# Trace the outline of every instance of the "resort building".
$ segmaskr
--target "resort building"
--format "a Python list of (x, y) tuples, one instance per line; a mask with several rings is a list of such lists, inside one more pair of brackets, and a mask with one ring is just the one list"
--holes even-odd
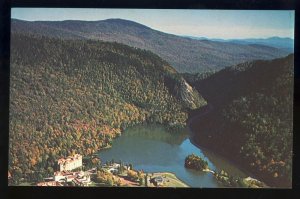
[(119, 170), (119, 169), (114, 168), (111, 168), (107, 169), (107, 171), (113, 174), (117, 174)]
[(60, 182), (54, 181), (50, 181), (48, 182), (41, 182), (37, 183), (37, 186), (63, 186)]
[[(91, 175), (96, 175), (97, 173), (97, 169), (95, 168), (89, 170), (85, 172), (81, 170), (82, 171), (71, 171), (73, 170), (82, 167), (82, 156), (78, 154), (73, 155), (75, 156), (70, 156), (66, 158), (62, 158), (58, 160), (59, 170), (59, 171), (54, 172), (54, 176), (53, 177), (49, 177), (44, 179), (46, 181), (42, 182), (38, 182), (37, 186), (70, 186), (73, 182), (75, 186), (87, 186), (92, 183), (91, 180)], [(119, 168), (120, 166), (119, 164), (115, 164), (114, 167)], [(8, 173), (9, 178), (10, 177), (10, 173)]]
[(75, 169), (78, 168), (82, 167), (82, 156), (78, 154), (73, 155), (75, 156), (70, 156), (66, 158), (62, 158), (58, 160), (59, 170), (60, 171), (70, 171)]
[(55, 172), (54, 175), (54, 181), (64, 181), (66, 179), (65, 175), (61, 172), (57, 171), (59, 172)]
[(91, 180), (90, 175), (86, 175), (82, 176), (76, 176), (78, 177), (74, 179), (73, 182), (78, 186), (88, 186), (91, 182)]
[(163, 185), (164, 180), (163, 179), (161, 176), (157, 176), (155, 177), (150, 179), (150, 183), (152, 183), (156, 186), (160, 186)]
[(54, 173), (54, 181), (63, 183), (64, 182), (74, 182), (76, 186), (86, 186), (90, 184), (91, 183), (90, 172), (85, 172), (81, 171), (77, 172), (63, 171), (62, 172), (58, 171)]

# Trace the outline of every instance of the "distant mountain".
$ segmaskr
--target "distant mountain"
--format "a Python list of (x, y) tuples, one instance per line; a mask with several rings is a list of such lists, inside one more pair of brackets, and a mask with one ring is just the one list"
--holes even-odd
[(228, 42), (233, 43), (246, 45), (253, 44), (257, 44), (264, 45), (277, 48), (288, 52), (289, 53), (293, 53), (294, 51), (294, 40), (290, 38), (274, 37), (264, 38), (266, 39), (259, 38), (239, 39), (227, 39), (229, 40), (223, 39), (216, 39), (214, 38), (210, 39), (205, 37), (185, 36), (184, 37), (200, 40), (205, 40), (223, 42)]
[(285, 50), (290, 53), (293, 52), (294, 52), (294, 40), (290, 38), (289, 38), (271, 37), (270, 38), (264, 39), (248, 39), (234, 40), (230, 40), (230, 42), (232, 42), (242, 44), (258, 44), (265, 45), (277, 48), (284, 50)]
[(219, 70), (225, 67), (247, 61), (258, 59), (271, 59), (286, 56), (288, 52), (275, 48), (267, 48), (264, 46), (250, 45), (202, 40), (197, 40), (169, 34), (154, 30), (144, 25), (131, 21), (120, 19), (110, 19), (99, 21), (75, 21), (71, 20), (63, 21), (39, 21), (31, 22), (13, 19), (11, 21), (11, 29), (12, 33), (30, 34), (37, 37), (44, 36), (66, 39), (88, 39), (119, 42), (134, 47), (149, 50), (158, 55), (169, 63), (179, 72), (187, 72), (192, 73), (209, 71), (214, 70)]
[(269, 185), (280, 187), (291, 187), (292, 177), (292, 171), (293, 103), (293, 83), (294, 55), (292, 54), (284, 58), (265, 61), (261, 60), (242, 63), (222, 70), (214, 74), (210, 74), (206, 79), (202, 79), (202, 77), (188, 78), (190, 84), (196, 87), (201, 94), (213, 108), (211, 112), (195, 123), (194, 129), (202, 129), (196, 134), (195, 139), (198, 144), (205, 146), (226, 156), (251, 171)]

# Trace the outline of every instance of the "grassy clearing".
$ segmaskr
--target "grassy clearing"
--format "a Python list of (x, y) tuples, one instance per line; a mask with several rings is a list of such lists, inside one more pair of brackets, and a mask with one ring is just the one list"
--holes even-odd
[[(161, 187), (189, 187), (189, 186), (176, 177), (176, 175), (172, 173), (166, 172), (162, 172), (158, 173), (153, 173), (153, 175), (151, 175), (151, 179), (152, 177), (156, 177), (160, 176), (162, 177), (164, 182), (163, 183)], [(154, 187), (154, 185), (149, 183), (148, 184), (149, 187)]]

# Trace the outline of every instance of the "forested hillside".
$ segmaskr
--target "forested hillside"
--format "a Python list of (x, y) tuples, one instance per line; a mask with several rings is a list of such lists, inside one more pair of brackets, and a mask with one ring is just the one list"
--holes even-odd
[(101, 149), (111, 145), (112, 138), (121, 134), (122, 130), (129, 126), (144, 122), (153, 123), (161, 123), (173, 130), (186, 126), (187, 110), (200, 107), (206, 104), (205, 100), (166, 62), (156, 55), (149, 51), (137, 49), (122, 44), (87, 40), (72, 40), (43, 37), (38, 38), (20, 34), (11, 34), (10, 110), (9, 171), (13, 177), (13, 184), (19, 183), (21, 178), (34, 182), (54, 173), (56, 160), (61, 156), (66, 156), (73, 153), (88, 155), (96, 152)]
[(201, 129), (196, 135), (195, 140), (200, 144), (208, 147), (225, 155), (229, 158), (247, 168), (268, 184), (272, 186), (277, 186), (290, 187), (292, 174), (293, 116), (293, 65), (294, 55), (289, 55), (288, 57), (267, 61), (259, 61), (249, 62), (225, 69), (217, 73), (212, 75), (206, 79), (194, 82), (198, 87), (198, 89), (205, 98), (214, 108), (209, 114), (202, 118), (192, 128), (197, 129)]
[(244, 62), (259, 59), (272, 59), (285, 56), (288, 54), (286, 51), (273, 47), (261, 45), (248, 45), (226, 42), (222, 42), (206, 40), (196, 40), (162, 32), (132, 21), (121, 19), (111, 19), (95, 21), (81, 21), (77, 20), (55, 21), (36, 21), (32, 22), (12, 19), (11, 26), (12, 33), (27, 33), (38, 37), (43, 36), (56, 38), (75, 39), (88, 39), (108, 41), (112, 41), (143, 49), (149, 50), (158, 55), (169, 63), (179, 72), (184, 72), (193, 73), (219, 70), (225, 67)]

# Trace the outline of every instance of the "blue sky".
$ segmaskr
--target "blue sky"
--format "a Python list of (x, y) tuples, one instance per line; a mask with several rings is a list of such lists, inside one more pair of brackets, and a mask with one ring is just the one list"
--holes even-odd
[(134, 21), (141, 23), (154, 29), (169, 33), (180, 35), (186, 35), (213, 38), (231, 39), (254, 38), (265, 38), (274, 36), (294, 38), (294, 11), (280, 11), (258, 10), (179, 10), (145, 9), (91, 9), (69, 8), (12, 8), (11, 17), (13, 18), (31, 21), (46, 20), (50, 21), (73, 20), (88, 20), (93, 21), (98, 20), (102, 20), (110, 18), (120, 18)]

